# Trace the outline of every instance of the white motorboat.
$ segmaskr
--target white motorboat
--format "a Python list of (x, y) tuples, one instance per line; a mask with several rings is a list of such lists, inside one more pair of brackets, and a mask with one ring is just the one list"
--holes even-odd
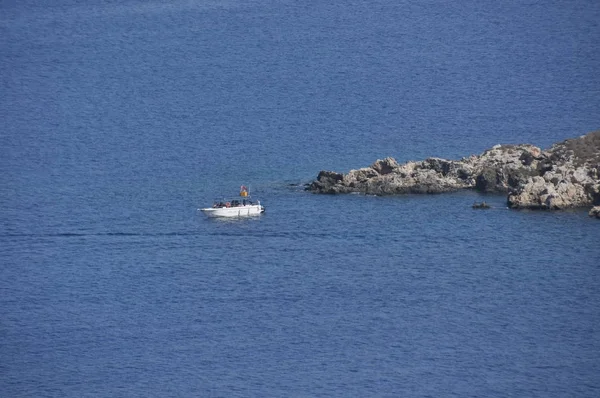
[(261, 205), (260, 201), (253, 201), (250, 196), (248, 190), (245, 186), (242, 186), (240, 190), (240, 198), (232, 199), (216, 199), (213, 203), (212, 207), (204, 208), (199, 209), (208, 217), (242, 217), (259, 215), (265, 212), (265, 207)]

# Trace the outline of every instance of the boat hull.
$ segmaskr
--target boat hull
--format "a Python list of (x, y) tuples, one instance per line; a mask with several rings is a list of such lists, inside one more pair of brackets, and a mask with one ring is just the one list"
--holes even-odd
[(211, 218), (220, 217), (242, 217), (255, 216), (259, 215), (265, 211), (264, 207), (261, 205), (245, 205), (247, 206), (229, 207), (207, 208), (200, 209), (206, 216)]

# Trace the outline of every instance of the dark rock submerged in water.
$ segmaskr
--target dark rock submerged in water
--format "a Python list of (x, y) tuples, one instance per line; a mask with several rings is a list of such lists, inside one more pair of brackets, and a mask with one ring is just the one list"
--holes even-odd
[(514, 208), (547, 209), (559, 209), (600, 204), (600, 130), (578, 138), (570, 139), (554, 145), (546, 151), (532, 145), (497, 145), (478, 156), (472, 156), (456, 160), (433, 158), (400, 164), (390, 157), (377, 161), (370, 166), (343, 174), (331, 171), (321, 171), (316, 179), (307, 188), (310, 192), (330, 194), (359, 193), (378, 195), (390, 195), (412, 193), (441, 193), (467, 189), (508, 194), (508, 206)]

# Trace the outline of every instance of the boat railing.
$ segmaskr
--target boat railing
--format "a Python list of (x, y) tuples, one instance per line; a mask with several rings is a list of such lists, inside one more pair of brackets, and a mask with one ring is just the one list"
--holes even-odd
[(230, 200), (226, 199), (218, 199), (213, 202), (213, 208), (219, 208), (240, 207), (254, 205), (255, 203), (247, 197), (243, 198), (245, 199), (234, 199)]

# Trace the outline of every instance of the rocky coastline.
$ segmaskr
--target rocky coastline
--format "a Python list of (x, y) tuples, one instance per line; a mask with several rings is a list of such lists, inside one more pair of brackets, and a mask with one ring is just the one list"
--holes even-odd
[(376, 161), (371, 166), (350, 171), (346, 174), (330, 171), (321, 171), (315, 180), (306, 187), (308, 191), (324, 194), (360, 193), (374, 195), (393, 195), (413, 193), (434, 194), (469, 189), (485, 192), (507, 193), (507, 207), (519, 209), (548, 209), (553, 210), (600, 205), (600, 130), (577, 138), (570, 139), (555, 144), (546, 151), (530, 144), (514, 145), (497, 145), (478, 156), (474, 155), (457, 160), (434, 158), (400, 164), (390, 157)]

